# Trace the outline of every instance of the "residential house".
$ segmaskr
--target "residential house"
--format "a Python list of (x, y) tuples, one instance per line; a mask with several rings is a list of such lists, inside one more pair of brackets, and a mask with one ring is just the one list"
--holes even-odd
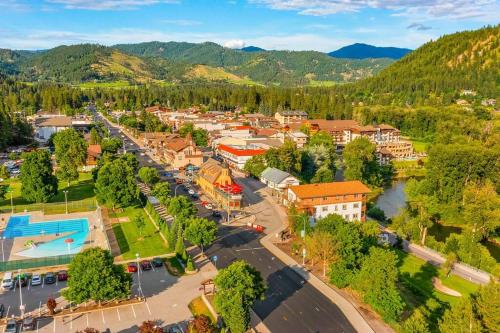
[(346, 181), (338, 182), (300, 185), (289, 187), (286, 202), (287, 205), (294, 205), (299, 212), (305, 212), (315, 219), (320, 219), (330, 214), (337, 214), (349, 221), (357, 220), (362, 221), (366, 221), (366, 205), (367, 195), (371, 190), (360, 181)]
[(279, 111), (275, 113), (275, 119), (282, 125), (284, 125), (292, 123), (298, 123), (302, 121), (307, 119), (308, 115), (305, 111), (295, 110), (287, 110), (285, 111)]
[(297, 148), (303, 148), (306, 144), (308, 140), (308, 135), (302, 132), (298, 131), (287, 131), (283, 132), (279, 132), (271, 136), (272, 138), (276, 138), (280, 140), (283, 144), (285, 140), (290, 140), (294, 142), (296, 144)]
[(93, 169), (97, 166), (97, 162), (100, 157), (102, 153), (101, 146), (97, 144), (93, 145), (89, 145), (87, 148), (87, 157), (86, 162), (84, 168), (83, 166), (84, 171), (89, 171)]
[(203, 161), (203, 153), (196, 145), (190, 133), (184, 138), (179, 136), (173, 137), (166, 141), (163, 147), (162, 151), (164, 160), (174, 169), (182, 169), (188, 166), (194, 166), (198, 167), (202, 165)]
[(299, 185), (300, 183), (298, 179), (290, 174), (281, 170), (275, 168), (267, 167), (262, 173), (260, 177), (260, 181), (265, 184), (272, 190), (272, 194), (278, 196), (278, 201), (282, 202), (286, 193), (288, 187), (293, 186)]
[(219, 206), (229, 211), (234, 210), (239, 210), (241, 207), (242, 194), (243, 188), (235, 182), (232, 176), (231, 171), (226, 163), (222, 163), (214, 159), (210, 158), (206, 162), (202, 164), (195, 178), (196, 183), (207, 196)]

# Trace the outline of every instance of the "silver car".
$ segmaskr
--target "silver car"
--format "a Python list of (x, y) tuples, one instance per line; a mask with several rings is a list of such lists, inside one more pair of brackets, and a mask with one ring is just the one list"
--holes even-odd
[(41, 285), (42, 283), (42, 279), (40, 274), (34, 274), (31, 279), (31, 285), (34, 286)]

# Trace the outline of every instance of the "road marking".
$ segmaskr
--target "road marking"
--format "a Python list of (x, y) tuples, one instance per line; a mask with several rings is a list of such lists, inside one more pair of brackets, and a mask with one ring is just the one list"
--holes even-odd
[(42, 302), (40, 300), (39, 305), (39, 318), (41, 315), (41, 306)]
[(39, 320), (37, 320), (36, 323), (36, 329), (37, 333), (39, 332)]
[(317, 307), (315, 307), (315, 310), (318, 312), (320, 312), (320, 309)]
[(101, 314), (103, 323), (105, 324), (105, 320), (103, 310), (101, 310)]
[(88, 313), (86, 313), (86, 319), (87, 327), (89, 327), (89, 324)]
[(256, 247), (254, 248), (250, 248), (240, 249), (236, 249), (235, 252), (244, 251), (252, 251), (253, 254), (253, 250), (257, 250), (264, 249), (264, 247)]
[(7, 309), (6, 316), (4, 317), (8, 318), (9, 311), (10, 309), (10, 304)]
[(136, 315), (135, 310), (133, 305), (131, 305), (132, 310), (134, 318), (136, 318)]
[(151, 265), (153, 271), (155, 271), (155, 269), (153, 265)]
[(31, 279), (28, 283), (28, 292), (30, 290), (31, 284)]
[(44, 284), (45, 279), (42, 279), (42, 288), (44, 288), (44, 286), (45, 282)]
[(56, 277), (56, 282), (55, 283), (57, 287), (58, 284), (58, 279)]
[(73, 315), (71, 315), (70, 318), (70, 328), (72, 331), (73, 327)]
[(268, 269), (272, 269), (273, 268), (269, 265), (268, 264)]
[(118, 320), (121, 321), (120, 312), (119, 314), (119, 310), (117, 307), (116, 312), (117, 310)]
[(53, 328), (53, 332), (56, 332), (56, 318), (53, 318), (53, 324), (54, 322)]
[(145, 302), (146, 306), (148, 311), (151, 316), (152, 313), (151, 312), (148, 304), (146, 300)]

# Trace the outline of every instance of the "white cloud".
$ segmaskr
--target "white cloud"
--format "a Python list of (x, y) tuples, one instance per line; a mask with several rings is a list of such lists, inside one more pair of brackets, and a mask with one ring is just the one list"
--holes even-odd
[(203, 23), (200, 21), (191, 20), (183, 19), (175, 19), (171, 20), (167, 19), (168, 20), (163, 20), (160, 22), (164, 23), (179, 26), (195, 26), (200, 25)]
[(229, 48), (236, 49), (240, 49), (246, 46), (245, 41), (241, 40), (236, 40), (232, 39), (234, 40), (228, 40), (223, 43), (224, 47)]
[(63, 6), (68, 9), (74, 9), (97, 10), (126, 10), (135, 9), (141, 6), (153, 5), (161, 3), (178, 3), (178, 0), (45, 0), (49, 3), (64, 5)]
[(436, 18), (443, 18), (462, 19), (478, 17), (489, 18), (495, 18), (499, 11), (500, 7), (497, 0), (247, 0), (251, 3), (264, 5), (273, 9), (295, 11), (303, 15), (321, 16), (347, 12), (356, 12), (366, 8), (383, 9), (394, 11), (396, 15), (425, 17), (429, 19)]

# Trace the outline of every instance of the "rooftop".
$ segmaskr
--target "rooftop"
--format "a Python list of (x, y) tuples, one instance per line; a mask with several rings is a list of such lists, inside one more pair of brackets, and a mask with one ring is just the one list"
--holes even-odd
[(290, 187), (290, 190), (294, 192), (301, 199), (321, 197), (329, 197), (338, 195), (357, 194), (365, 194), (371, 192), (369, 188), (360, 181), (345, 181), (343, 182), (320, 183), (318, 184), (309, 184), (294, 186)]
[(218, 148), (221, 150), (225, 151), (237, 156), (253, 156), (262, 154), (266, 152), (266, 150), (253, 146), (232, 146), (220, 144)]
[(286, 110), (282, 111), (278, 111), (277, 113), (284, 116), (305, 116), (309, 115), (304, 111), (300, 110)]
[(292, 175), (288, 173), (276, 168), (268, 167), (262, 172), (261, 177), (262, 178), (272, 182), (276, 184), (280, 183), (287, 178), (292, 176)]

